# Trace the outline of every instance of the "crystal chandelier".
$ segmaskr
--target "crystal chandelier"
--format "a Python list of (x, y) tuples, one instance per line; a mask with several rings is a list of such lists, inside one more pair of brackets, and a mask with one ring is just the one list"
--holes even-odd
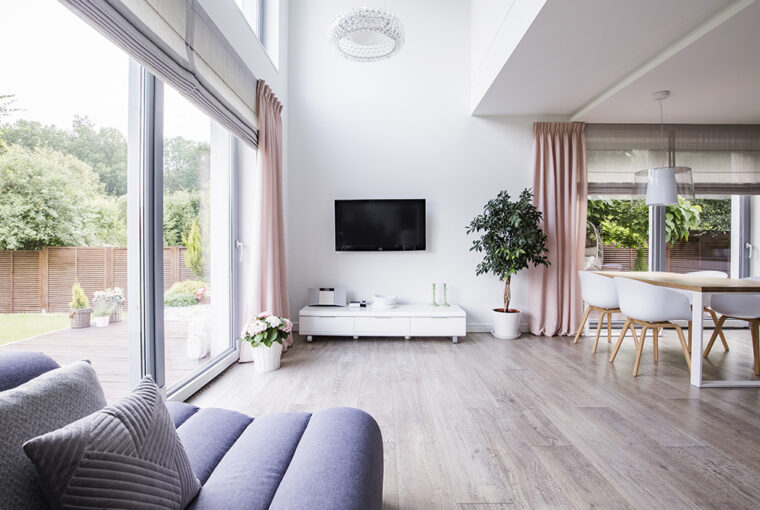
[(340, 54), (351, 60), (366, 62), (370, 62), (387, 58), (399, 51), (404, 41), (404, 31), (401, 22), (393, 15), (383, 9), (364, 7), (348, 9), (341, 14), (331, 23), (329, 33), (332, 44)]

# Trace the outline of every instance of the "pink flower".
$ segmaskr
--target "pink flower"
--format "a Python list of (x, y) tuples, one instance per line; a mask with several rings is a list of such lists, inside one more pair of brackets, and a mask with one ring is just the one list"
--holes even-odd
[(256, 317), (259, 319), (263, 319), (268, 317), (272, 315), (271, 312), (267, 311), (266, 311), (259, 313), (260, 314)]
[(286, 333), (290, 333), (292, 330), (293, 325), (291, 321), (290, 320), (286, 318), (282, 318), (282, 325), (278, 328)]

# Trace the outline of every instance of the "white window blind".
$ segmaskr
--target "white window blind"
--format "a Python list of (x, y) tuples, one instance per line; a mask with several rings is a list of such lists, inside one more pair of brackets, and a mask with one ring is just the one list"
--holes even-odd
[(667, 166), (669, 147), (675, 148), (675, 165), (691, 167), (696, 194), (707, 195), (760, 194), (760, 125), (715, 125), (641, 124), (587, 124), (585, 130), (587, 155), (588, 191), (590, 195), (630, 194), (635, 172), (654, 167)]
[(171, 85), (207, 114), (227, 128), (239, 138), (255, 147), (257, 143), (256, 78), (208, 15), (195, 0), (59, 0), (160, 78)]

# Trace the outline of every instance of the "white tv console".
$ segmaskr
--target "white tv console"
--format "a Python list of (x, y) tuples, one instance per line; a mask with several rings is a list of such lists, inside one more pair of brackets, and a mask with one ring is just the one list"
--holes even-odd
[(408, 339), (413, 336), (450, 336), (454, 344), (458, 342), (458, 337), (466, 335), (466, 312), (460, 307), (455, 305), (447, 306), (417, 305), (398, 305), (391, 309), (358, 308), (306, 306), (299, 311), (299, 333), (306, 336), (307, 342), (311, 342), (314, 336), (352, 336), (355, 340), (361, 336), (402, 337)]

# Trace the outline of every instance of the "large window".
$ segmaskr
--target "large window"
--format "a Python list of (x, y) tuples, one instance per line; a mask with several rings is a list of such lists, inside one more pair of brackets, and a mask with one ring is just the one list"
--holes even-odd
[[(756, 126), (634, 125), (590, 124), (586, 129), (589, 190), (587, 248), (588, 263), (598, 268), (617, 270), (658, 270), (684, 273), (703, 270), (719, 270), (738, 277), (748, 275), (747, 229), (751, 218), (747, 205), (748, 195), (760, 193), (760, 132)], [(691, 167), (696, 196), (690, 200), (681, 198), (678, 204), (665, 207), (647, 207), (642, 198), (631, 195), (635, 171), (666, 165), (670, 158), (676, 165)]]
[[(0, 74), (0, 350), (40, 350), (62, 363), (89, 358), (110, 401), (125, 395), (141, 376), (151, 374), (171, 398), (185, 398), (235, 359), (234, 338), (237, 328), (233, 314), (235, 268), (232, 255), (236, 206), (232, 190), (236, 168), (236, 137), (200, 109), (181, 94), (146, 70), (55, 0), (11, 0), (3, 4), (5, 16), (0, 17), (0, 41), (4, 48), (4, 72)], [(222, 110), (210, 108), (220, 118)]]
[(263, 42), (264, 32), (264, 16), (265, 0), (235, 0), (235, 2), (251, 28), (260, 40)]
[[(130, 316), (126, 309), (132, 293), (127, 284), (127, 219), (128, 84), (129, 58), (55, 0), (7, 0), (0, 18), (0, 44), (3, 48), (3, 69), (0, 79), (0, 201), (0, 350), (41, 350), (64, 364), (80, 359), (90, 359), (110, 400), (129, 393), (128, 362)], [(72, 289), (77, 288), (78, 298), (72, 296)], [(104, 321), (105, 327), (93, 326)]]

